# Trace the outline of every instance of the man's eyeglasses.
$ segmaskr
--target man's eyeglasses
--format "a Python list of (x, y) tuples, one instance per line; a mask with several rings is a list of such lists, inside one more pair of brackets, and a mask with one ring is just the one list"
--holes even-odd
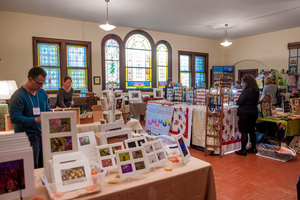
[(32, 78), (39, 86), (43, 86), (44, 83), (40, 83), (38, 82), (33, 78)]

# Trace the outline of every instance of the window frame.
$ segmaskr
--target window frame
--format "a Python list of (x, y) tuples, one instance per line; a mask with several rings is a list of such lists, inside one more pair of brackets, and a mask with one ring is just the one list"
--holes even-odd
[[(165, 44), (168, 49), (168, 76), (166, 82), (170, 77), (172, 80), (172, 50), (171, 46), (168, 42), (164, 40), (161, 40), (157, 42), (155, 46), (155, 55), (156, 53), (157, 54), (157, 49), (157, 47), (161, 44)], [(156, 77), (155, 84), (156, 88), (158, 88), (157, 81), (157, 74), (155, 74), (155, 79)], [(156, 71), (158, 67), (157, 64), (157, 60), (156, 60), (155, 59), (155, 67)], [(157, 56), (158, 55), (156, 55), (156, 58), (157, 59)]]
[(123, 87), (123, 85), (125, 81), (124, 70), (122, 70), (123, 66), (124, 66), (123, 61), (124, 63), (125, 51), (124, 44), (122, 40), (118, 35), (112, 34), (108, 34), (102, 39), (101, 46), (101, 52), (102, 60), (101, 58), (102, 68), (101, 70), (102, 74), (102, 91), (105, 90), (106, 90), (106, 83), (105, 76), (106, 72), (105, 65), (105, 44), (109, 39), (113, 39), (117, 41), (119, 45), (120, 50), (119, 51), (119, 59), (120, 57), (119, 63), (120, 61), (119, 65), (120, 69), (119, 68), (120, 76), (120, 90), (121, 88), (124, 92)]
[[(58, 44), (60, 48), (60, 53), (59, 51), (60, 57), (60, 84), (62, 87), (63, 79), (66, 75), (67, 76), (68, 67), (67, 66), (67, 54), (66, 56), (67, 48), (66, 50), (67, 45), (84, 46), (86, 47), (87, 51), (87, 86), (88, 91), (93, 91), (92, 84), (92, 71), (91, 50), (91, 42), (81, 41), (72, 40), (60, 39), (51, 38), (33, 37), (33, 66), (38, 66), (38, 59), (37, 50), (38, 52), (37, 45), (39, 43), (49, 43)], [(49, 94), (56, 94), (58, 90), (53, 90), (49, 91), (45, 91)], [(74, 92), (78, 93), (81, 91), (79, 90), (74, 90)], [(41, 66), (42, 68), (45, 67), (52, 67), (50, 66)]]
[[(185, 55), (190, 56), (191, 60), (190, 63), (191, 67), (191, 71), (189, 71), (191, 74), (191, 84), (190, 82), (191, 87), (192, 87), (196, 89), (207, 89), (208, 87), (208, 64), (209, 54), (207, 53), (196, 52), (184, 51), (178, 51), (178, 81), (180, 84), (180, 77), (181, 73), (180, 68), (180, 57), (181, 55)], [(204, 69), (205, 79), (205, 83), (206, 83), (204, 88), (195, 88), (195, 74), (196, 74), (195, 67), (195, 59), (196, 55), (198, 57), (204, 57), (205, 61), (204, 62), (205, 64)], [(184, 72), (183, 70), (182, 72)]]

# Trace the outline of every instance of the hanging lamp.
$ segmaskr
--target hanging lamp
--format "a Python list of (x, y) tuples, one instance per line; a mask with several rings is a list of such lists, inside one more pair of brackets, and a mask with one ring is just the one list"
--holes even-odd
[(99, 26), (100, 28), (106, 31), (110, 31), (114, 29), (116, 27), (114, 26), (109, 24), (108, 19), (108, 2), (111, 0), (105, 0), (106, 3), (107, 1), (107, 13), (106, 24), (100, 25)]
[(226, 36), (225, 37), (225, 41), (221, 43), (220, 44), (225, 47), (229, 46), (233, 43), (231, 41), (230, 43), (227, 39), (227, 30), (228, 24), (225, 24), (225, 30)]

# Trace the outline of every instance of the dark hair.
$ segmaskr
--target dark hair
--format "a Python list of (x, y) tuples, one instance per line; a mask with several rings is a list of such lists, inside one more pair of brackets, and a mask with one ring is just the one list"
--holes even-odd
[(237, 79), (236, 84), (241, 84), (241, 82), (242, 81), (238, 80)]
[(66, 82), (67, 80), (71, 80), (72, 83), (72, 78), (70, 76), (66, 76), (63, 78), (63, 82)]
[(245, 84), (244, 88), (246, 88), (244, 89), (249, 88), (255, 91), (256, 92), (260, 91), (259, 90), (256, 80), (252, 75), (246, 75), (242, 78), (242, 82)]
[(28, 73), (28, 78), (30, 77), (34, 79), (36, 79), (39, 75), (43, 75), (41, 76), (46, 77), (47, 75), (47, 74), (43, 68), (39, 67), (34, 67), (30, 69)]
[(171, 80), (172, 82), (172, 79), (170, 78), (168, 78), (167, 83), (168, 85)]

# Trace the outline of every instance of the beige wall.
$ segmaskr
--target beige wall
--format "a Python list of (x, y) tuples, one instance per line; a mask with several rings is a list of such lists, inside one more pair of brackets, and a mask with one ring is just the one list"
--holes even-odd
[[(40, 16), (0, 11), (0, 57), (5, 61), (0, 64), (0, 79), (13, 79), (17, 81), (17, 85), (20, 86), (25, 83), (28, 70), (32, 67), (33, 63), (32, 46), (32, 36), (64, 39), (88, 41), (92, 42), (92, 67), (93, 75), (101, 75), (101, 41), (104, 36), (110, 33), (117, 34), (123, 39), (133, 29), (125, 27), (117, 27), (113, 31), (105, 32), (98, 27), (99, 23), (95, 23)], [(233, 44), (227, 48), (220, 46), (219, 41), (159, 32), (144, 30), (151, 35), (155, 43), (160, 40), (165, 40), (169, 42), (172, 48), (172, 59), (173, 67), (172, 74), (174, 82), (178, 81), (178, 50), (198, 52), (209, 53), (209, 67), (216, 65), (236, 65), (236, 73), (238, 69), (248, 69), (252, 68), (265, 69), (270, 69), (274, 68), (280, 70), (283, 68), (288, 69), (288, 56), (287, 43), (300, 41), (300, 27), (291, 29), (243, 38), (232, 40)], [(94, 91), (101, 96), (101, 86), (93, 86)]]
[(288, 70), (288, 62), (289, 52), (287, 48), (288, 43), (293, 42), (300, 42), (300, 27), (297, 28), (289, 29), (275, 32), (237, 39), (233, 40), (233, 44), (227, 48), (224, 52), (224, 63), (227, 65), (236, 65), (236, 79), (237, 81), (238, 72), (237, 74), (238, 69), (251, 69), (255, 68), (259, 69), (276, 69), (280, 71), (283, 69)]
[[(127, 34), (134, 29), (123, 27), (116, 27), (115, 30), (108, 32), (101, 30), (98, 23), (87, 22), (63, 19), (41, 16), (7, 12), (0, 11), (0, 22), (1, 32), (0, 43), (0, 57), (5, 61), (0, 64), (1, 73), (0, 74), (0, 79), (13, 79), (17, 81), (17, 85), (20, 86), (25, 83), (28, 70), (32, 67), (33, 63), (32, 46), (32, 36), (64, 39), (88, 41), (92, 42), (92, 69), (93, 75), (101, 75), (101, 41), (104, 36), (110, 33), (117, 34), (123, 40)], [(160, 40), (165, 40), (169, 42), (172, 48), (172, 58), (173, 68), (172, 73), (173, 79), (176, 83), (178, 80), (178, 52), (179, 50), (209, 53), (209, 66), (217, 65), (221, 65), (222, 51), (219, 45), (219, 41), (205, 39), (165, 33), (145, 30), (149, 34), (151, 35), (155, 43)], [(93, 86), (94, 91), (99, 95), (101, 95), (101, 86)]]

